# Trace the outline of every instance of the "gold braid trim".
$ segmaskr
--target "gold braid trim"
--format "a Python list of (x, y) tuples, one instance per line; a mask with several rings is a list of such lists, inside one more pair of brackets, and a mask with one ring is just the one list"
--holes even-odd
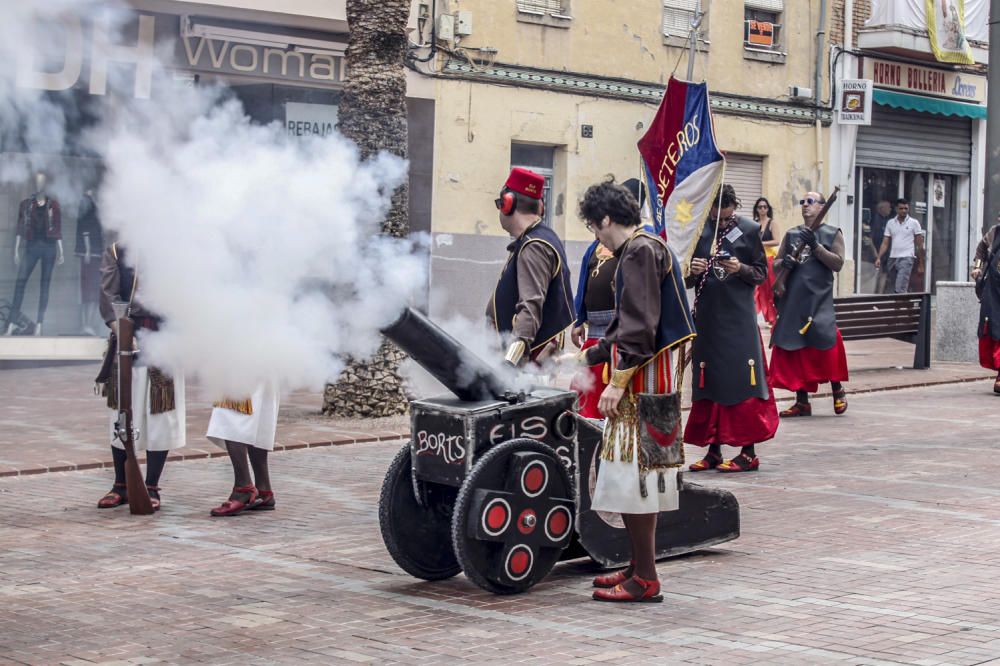
[(236, 401), (227, 399), (213, 403), (213, 406), (217, 408), (228, 409), (246, 415), (253, 415), (253, 406), (252, 399), (249, 398), (241, 401)]
[(638, 413), (635, 398), (632, 392), (628, 390), (619, 403), (619, 413), (617, 417), (609, 418), (605, 426), (600, 458), (606, 461), (616, 461), (615, 451), (617, 447), (619, 454), (617, 460), (621, 462), (632, 463), (638, 450), (639, 426)]

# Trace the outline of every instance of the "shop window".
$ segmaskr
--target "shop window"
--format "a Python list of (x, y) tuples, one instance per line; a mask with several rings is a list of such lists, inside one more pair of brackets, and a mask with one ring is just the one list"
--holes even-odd
[(555, 147), (541, 145), (517, 143), (511, 143), (511, 168), (519, 167), (528, 169), (535, 172), (544, 177), (543, 195), (544, 209), (542, 220), (545, 225), (552, 226), (554, 177)]
[(571, 19), (570, 10), (570, 0), (516, 0), (517, 16), (519, 21), (539, 24), (554, 27), (568, 27)]

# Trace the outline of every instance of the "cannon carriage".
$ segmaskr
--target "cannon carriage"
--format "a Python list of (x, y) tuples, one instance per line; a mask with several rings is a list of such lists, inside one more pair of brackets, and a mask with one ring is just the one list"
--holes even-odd
[[(379, 506), (380, 529), (389, 554), (405, 572), (428, 581), (448, 578), (462, 572), (481, 588), (499, 594), (519, 593), (541, 581), (558, 561), (589, 557), (603, 567), (624, 566), (629, 558), (629, 539), (619, 516), (590, 509), (602, 434), (600, 424), (575, 414), (576, 393), (541, 386), (526, 392), (511, 391), (490, 368), (420, 313), (407, 309), (399, 319), (382, 332), (454, 394), (411, 401), (411, 439), (394, 458), (384, 479)], [(736, 498), (727, 491), (702, 487), (681, 480), (679, 510), (660, 514), (656, 537), (658, 558), (677, 555), (738, 538), (739, 514)]]

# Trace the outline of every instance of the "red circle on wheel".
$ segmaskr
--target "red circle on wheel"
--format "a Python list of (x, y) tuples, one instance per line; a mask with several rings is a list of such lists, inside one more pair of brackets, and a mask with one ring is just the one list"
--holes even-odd
[(512, 574), (516, 576), (522, 575), (527, 569), (530, 563), (530, 556), (528, 552), (524, 550), (519, 550), (512, 554), (509, 565)]
[(534, 531), (534, 530), (537, 525), (537, 517), (535, 511), (531, 509), (524, 509), (518, 517), (517, 526), (519, 531), (523, 534), (527, 535)]
[(525, 488), (529, 493), (536, 493), (541, 488), (545, 478), (545, 474), (542, 468), (538, 466), (534, 466), (526, 471), (524, 480)]
[(569, 526), (569, 519), (567, 511), (562, 508), (551, 513), (548, 520), (548, 533), (551, 538), (557, 539), (563, 536), (566, 532)]
[(503, 527), (507, 519), (507, 509), (501, 504), (496, 504), (488, 510), (486, 518), (486, 523), (489, 529), (493, 531), (498, 531)]

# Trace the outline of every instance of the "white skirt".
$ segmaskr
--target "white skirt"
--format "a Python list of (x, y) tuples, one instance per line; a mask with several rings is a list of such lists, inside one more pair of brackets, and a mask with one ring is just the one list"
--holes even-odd
[[(183, 377), (173, 377), (176, 410), (153, 415), (149, 411), (149, 395), (150, 389), (148, 367), (136, 366), (133, 370), (132, 396), (133, 404), (133, 425), (136, 431), (135, 446), (136, 451), (168, 451), (186, 446), (185, 386)], [(110, 415), (109, 432), (112, 446), (122, 449), (123, 445), (114, 435), (118, 412), (109, 409)]]
[[(677, 510), (679, 506), (678, 475), (678, 468), (671, 468), (663, 471), (665, 482), (665, 492), (659, 493), (658, 471), (646, 472), (647, 497), (642, 497), (640, 489), (640, 474), (637, 451), (632, 462), (621, 462), (620, 446), (616, 443), (614, 461), (600, 460), (591, 508), (598, 511), (612, 512), (626, 514), (646, 514)], [(606, 429), (610, 419), (604, 423)]]
[(227, 408), (215, 407), (212, 411), (206, 437), (221, 448), (225, 448), (227, 440), (244, 444), (272, 452), (275, 442), (277, 421), (280, 399), (278, 391), (271, 385), (260, 385), (251, 396), (253, 414), (246, 414)]

